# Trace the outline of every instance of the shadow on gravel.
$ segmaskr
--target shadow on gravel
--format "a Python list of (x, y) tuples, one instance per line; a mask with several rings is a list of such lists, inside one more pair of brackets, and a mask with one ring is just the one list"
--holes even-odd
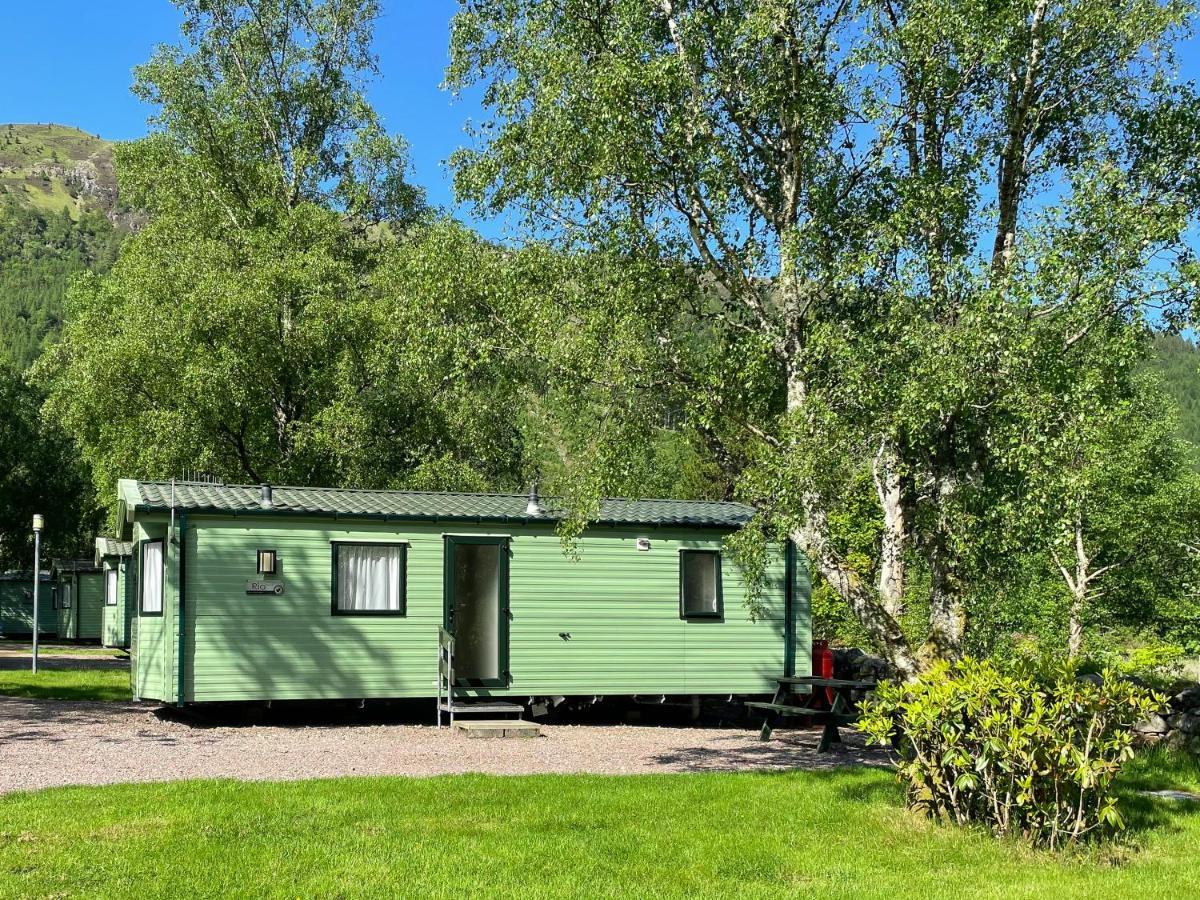
[(654, 756), (654, 761), (664, 765), (685, 767), (689, 771), (705, 772), (744, 771), (750, 769), (800, 769), (815, 771), (853, 766), (869, 766), (889, 768), (891, 764), (888, 754), (877, 748), (866, 748), (860, 736), (843, 733), (843, 744), (829, 753), (817, 753), (821, 733), (820, 728), (809, 731), (791, 731), (784, 737), (774, 737), (771, 741), (747, 744), (745, 734), (735, 734), (709, 742), (702, 746), (674, 748)]
[(0, 697), (0, 743), (28, 741), (54, 743), (66, 741), (72, 728), (88, 728), (108, 725), (118, 716), (143, 713), (147, 710), (134, 704), (115, 701), (77, 701), (47, 700), (28, 698)]
[[(129, 670), (129, 657), (83, 656), (70, 657), (55, 655), (39, 655), (39, 669), (54, 670), (117, 669)], [(31, 667), (31, 656), (0, 656), (0, 671), (28, 671)]]
[[(396, 700), (332, 701), (303, 700), (264, 702), (214, 702), (184, 707), (162, 706), (153, 711), (159, 719), (198, 728), (230, 728), (262, 726), (308, 728), (318, 727), (339, 728), (372, 725), (435, 725), (434, 699)], [(736, 703), (715, 703), (696, 716), (687, 703), (637, 703), (621, 698), (593, 702), (588, 698), (569, 700), (553, 708), (541, 707), (531, 714), (528, 708), (524, 717), (548, 725), (659, 727), (711, 729), (735, 729), (739, 732), (756, 732), (761, 724), (747, 717), (744, 707)]]

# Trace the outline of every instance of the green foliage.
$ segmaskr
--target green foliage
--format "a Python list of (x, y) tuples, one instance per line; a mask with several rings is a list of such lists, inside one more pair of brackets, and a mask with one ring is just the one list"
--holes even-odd
[(1193, 342), (1179, 335), (1161, 333), (1154, 336), (1154, 353), (1152, 361), (1161, 376), (1164, 387), (1179, 407), (1179, 436), (1190, 444), (1190, 454), (1193, 466), (1200, 469), (1200, 351)]
[(215, 3), (181, 0), (183, 46), (162, 48), (136, 72), (135, 93), (157, 106), (155, 134), (117, 150), (122, 195), (148, 212), (151, 222), (130, 239), (110, 274), (78, 279), (71, 293), (67, 332), (37, 371), (49, 388), (48, 413), (74, 433), (105, 498), (118, 477), (169, 477), (197, 469), (233, 480), (386, 486), (406, 482), (474, 486), (462, 447), (477, 436), (436, 414), (424, 416), (410, 382), (384, 384), (404, 350), (390, 357), (377, 337), (412, 314), (402, 304), (420, 304), (423, 285), (410, 285), (396, 302), (367, 288), (385, 250), (425, 213), (422, 195), (404, 181), (406, 162), (402, 140), (384, 135), (362, 92), (376, 65), (369, 48), (377, 5), (363, 0), (225, 0)]
[[(530, 235), (631, 265), (658, 266), (697, 283), (675, 316), (643, 305), (640, 329), (627, 319), (632, 308), (602, 291), (590, 296), (590, 320), (621, 317), (625, 327), (607, 340), (609, 367), (592, 375), (607, 386), (607, 439), (633, 447), (649, 424), (636, 405), (650, 384), (685, 406), (732, 492), (759, 507), (764, 535), (796, 538), (814, 568), (891, 661), (908, 674), (935, 657), (955, 658), (969, 643), (976, 602), (1023, 551), (1045, 549), (1044, 519), (1062, 498), (1026, 490), (1037, 459), (1058, 453), (1056, 428), (1078, 396), (1076, 384), (1101, 385), (1140, 363), (1146, 318), (1163, 307), (1174, 324), (1188, 315), (1198, 278), (1189, 236), (1196, 220), (1196, 99), (1191, 87), (1172, 88), (1172, 52), (1186, 30), (1189, 5), (1146, 0), (993, 6), (916, 2), (897, 7), (756, 0), (726, 3), (608, 4), (583, 17), (572, 6), (521, 0), (470, 0), (454, 19), (448, 81), (453, 89), (480, 89), (489, 118), (477, 126), (477, 145), (453, 158), (456, 190), (485, 211), (522, 215)], [(577, 458), (581, 517), (618, 471), (626, 446)], [(915, 575), (906, 585), (897, 559)]]
[(986, 826), (998, 835), (1019, 835), (1033, 843), (1059, 849), (1125, 827), (1112, 786), (1121, 766), (1133, 756), (1132, 726), (1162, 706), (1162, 699), (1108, 671), (1100, 681), (1078, 678), (1073, 668), (1061, 668), (1049, 676), (1029, 670), (1004, 673), (990, 663), (966, 659), (955, 664), (937, 663), (914, 682), (882, 684), (865, 703), (859, 727), (877, 744), (899, 744), (899, 778), (905, 785), (910, 806), (935, 819)]
[(85, 210), (75, 218), (65, 209), (45, 213), (10, 200), (0, 201), (0, 358), (23, 371), (36, 359), (45, 345), (56, 337), (61, 327), (68, 284), (73, 275), (86, 271), (104, 271), (112, 265), (122, 236), (99, 211)]
[(160, 47), (149, 61), (135, 70), (134, 94), (158, 109), (151, 122), (161, 129), (148, 138), (121, 147), (117, 157), (119, 178), (128, 202), (180, 220), (217, 217), (237, 229), (267, 225), (278, 211), (306, 203), (335, 208), (358, 222), (406, 224), (418, 217), (425, 207), (422, 192), (406, 182), (407, 148), (403, 139), (386, 133), (364, 95), (365, 83), (378, 70), (370, 46), (379, 3), (368, 0), (172, 0), (182, 15), (182, 45)]
[(39, 414), (40, 394), (24, 382), (15, 371), (0, 362), (0, 480), (0, 570), (31, 567), (33, 556), (32, 516), (37, 512), (45, 516), (46, 526), (42, 542), (44, 559), (87, 551), (98, 520), (86, 469), (81, 466), (74, 444), (64, 431), (43, 419)]

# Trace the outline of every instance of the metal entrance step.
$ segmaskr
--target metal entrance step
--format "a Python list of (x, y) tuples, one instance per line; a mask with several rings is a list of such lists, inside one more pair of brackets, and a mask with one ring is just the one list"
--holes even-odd
[(439, 702), (439, 711), (457, 715), (465, 713), (506, 713), (520, 715), (524, 713), (524, 706), (507, 702), (490, 700), (478, 701), (453, 700), (449, 702), (443, 700)]
[(515, 715), (519, 723), (525, 710), (524, 705), (487, 698), (461, 698), (454, 696), (457, 690), (454, 669), (454, 637), (443, 628), (439, 626), (438, 633), (439, 661), (438, 666), (437, 725), (441, 727), (443, 714), (448, 714), (451, 728), (455, 726), (456, 715), (478, 713)]

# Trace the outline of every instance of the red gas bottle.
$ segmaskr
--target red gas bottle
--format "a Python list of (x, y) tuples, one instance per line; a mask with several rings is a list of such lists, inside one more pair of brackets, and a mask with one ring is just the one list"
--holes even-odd
[[(812, 644), (812, 675), (821, 678), (834, 678), (834, 656), (827, 640), (814, 640)], [(827, 707), (832, 705), (834, 694), (833, 688), (815, 688), (813, 692), (814, 707), (819, 700), (821, 706)]]

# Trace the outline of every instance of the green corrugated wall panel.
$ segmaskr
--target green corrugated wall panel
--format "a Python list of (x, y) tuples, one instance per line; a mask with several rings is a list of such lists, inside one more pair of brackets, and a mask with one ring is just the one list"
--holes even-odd
[[(56, 618), (56, 634), (59, 639), (75, 639), (77, 634), (78, 587), (73, 574), (68, 574), (59, 578), (57, 582), (57, 591), (59, 599)], [(64, 598), (69, 591), (71, 606), (66, 608), (63, 604)]]
[[(175, 701), (174, 634), (174, 569), (178, 555), (168, 540), (165, 544), (164, 613), (160, 616), (143, 616), (136, 612), (134, 659), (133, 670), (135, 697), (171, 702)], [(167, 531), (165, 523), (153, 521), (147, 523), (137, 522), (134, 527), (134, 554), (131, 565), (139, 567), (141, 553), (139, 544), (142, 540), (164, 537)], [(137, 605), (138, 599), (135, 593), (132, 601)]]
[[(128, 605), (128, 594), (130, 594), (130, 560), (123, 557), (106, 557), (103, 562), (104, 578), (108, 578), (108, 571), (116, 570), (116, 606), (104, 605), (104, 628), (103, 641), (105, 647), (130, 647), (130, 605)], [(103, 588), (107, 599), (108, 586), (106, 581)]]
[[(0, 636), (28, 636), (33, 632), (31, 627), (33, 611), (32, 590), (32, 572), (25, 578), (5, 578), (0, 581)], [(57, 626), (57, 614), (54, 608), (52, 582), (42, 580), (39, 592), (39, 616), (42, 634), (55, 634)]]
[(76, 605), (78, 623), (76, 637), (82, 640), (97, 640), (101, 638), (104, 603), (104, 581), (102, 572), (78, 572), (76, 578), (78, 598)]
[[(267, 522), (193, 516), (185, 533), (187, 556), (185, 698), (200, 701), (264, 698), (427, 697), (435, 693), (437, 627), (442, 622), (443, 533), (510, 533), (510, 672), (509, 694), (768, 693), (784, 665), (784, 554), (772, 562), (764, 615), (752, 622), (744, 605), (744, 586), (732, 559), (723, 563), (724, 622), (682, 621), (678, 612), (678, 555), (680, 547), (719, 548), (720, 532), (682, 529), (592, 529), (580, 540), (578, 560), (566, 556), (550, 528), (468, 528), (283, 519)], [(331, 616), (331, 540), (409, 540), (406, 617)], [(135, 669), (139, 697), (174, 700), (176, 624), (174, 618), (177, 549), (168, 544), (164, 617), (138, 617)], [(277, 550), (284, 595), (246, 595), (245, 582), (256, 577), (254, 552), (261, 547)], [(807, 590), (797, 590), (796, 670), (808, 671)], [(138, 523), (136, 538), (164, 533), (162, 526)], [(650, 537), (651, 551), (637, 551), (636, 538)]]
[(16, 634), (30, 633), (32, 616), (31, 601), (26, 600), (25, 593), (31, 591), (33, 577), (30, 577), (30, 583), (26, 584), (20, 581), (0, 580), (0, 635), (8, 636)]
[(133, 639), (134, 616), (136, 600), (136, 557), (130, 557), (124, 560), (124, 565), (121, 570), (120, 581), (121, 602), (124, 613), (124, 626), (125, 642), (123, 646), (128, 649), (132, 647)]
[[(103, 631), (102, 642), (104, 646), (124, 648), (129, 646), (127, 604), (127, 580), (128, 560), (116, 557), (108, 557), (103, 560), (104, 578), (108, 579), (108, 572), (113, 570), (117, 571), (116, 604), (111, 606), (105, 602), (103, 609)], [(107, 581), (104, 589), (107, 596)]]

